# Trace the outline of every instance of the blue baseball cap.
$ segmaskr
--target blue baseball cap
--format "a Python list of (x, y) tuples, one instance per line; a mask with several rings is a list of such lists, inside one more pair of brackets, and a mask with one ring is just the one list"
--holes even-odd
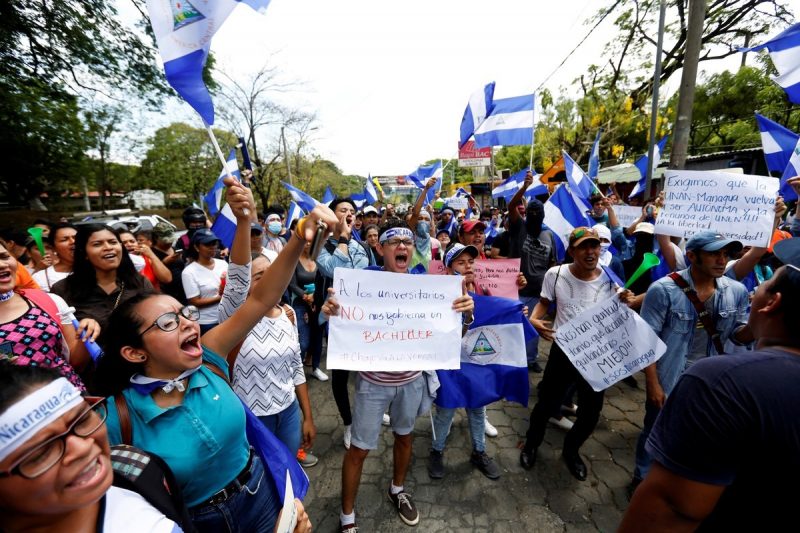
[(686, 250), (699, 250), (709, 252), (714, 252), (726, 248), (730, 248), (735, 252), (741, 251), (743, 247), (742, 243), (736, 240), (727, 238), (723, 235), (714, 231), (708, 230), (702, 230), (691, 237), (686, 244)]
[(773, 248), (773, 252), (777, 259), (781, 261), (784, 264), (791, 265), (800, 268), (800, 238), (794, 237), (796, 238), (785, 239), (776, 243)]
[(446, 253), (444, 263), (445, 267), (449, 268), (454, 260), (462, 254), (465, 253), (469, 254), (473, 259), (479, 257), (479, 251), (474, 245), (465, 245), (458, 243), (452, 245)]
[(213, 242), (219, 242), (220, 240), (211, 230), (203, 228), (196, 231), (192, 237), (191, 242), (193, 244), (210, 244)]

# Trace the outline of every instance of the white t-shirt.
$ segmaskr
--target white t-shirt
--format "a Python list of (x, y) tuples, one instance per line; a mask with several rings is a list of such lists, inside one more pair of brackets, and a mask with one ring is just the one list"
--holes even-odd
[(102, 531), (112, 533), (178, 533), (183, 531), (181, 527), (172, 520), (168, 518), (140, 495), (127, 489), (111, 486), (105, 495), (105, 505)]
[(32, 278), (39, 286), (42, 290), (49, 293), (52, 286), (59, 281), (69, 276), (71, 272), (57, 272), (54, 267), (51, 266), (46, 269), (38, 271), (32, 274)]
[(556, 301), (557, 306), (554, 330), (574, 318), (583, 311), (601, 301), (606, 300), (616, 294), (616, 286), (605, 272), (601, 271), (600, 275), (592, 281), (584, 281), (577, 278), (571, 273), (569, 264), (551, 267), (545, 274), (541, 292), (541, 298), (545, 298), (550, 301)]
[[(228, 265), (225, 261), (214, 259), (214, 269), (207, 268), (196, 262), (188, 264), (182, 272), (182, 283), (187, 299), (198, 297), (207, 298), (218, 296), (222, 278), (227, 275)], [(218, 324), (218, 315), (217, 311), (218, 303), (200, 307), (200, 324)]]

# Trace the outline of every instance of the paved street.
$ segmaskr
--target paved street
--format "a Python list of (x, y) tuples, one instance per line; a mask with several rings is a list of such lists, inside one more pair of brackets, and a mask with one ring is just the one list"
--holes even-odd
[[(621, 384), (608, 389), (600, 422), (593, 435), (582, 448), (582, 455), (589, 469), (588, 479), (582, 483), (572, 477), (560, 459), (564, 431), (550, 425), (533, 471), (525, 471), (518, 465), (519, 446), (527, 428), (529, 409), (512, 403), (498, 402), (488, 406), (489, 421), (500, 431), (497, 438), (487, 438), (487, 452), (497, 460), (503, 472), (500, 481), (490, 481), (469, 463), (471, 445), (464, 410), (457, 412), (445, 452), (446, 475), (443, 480), (432, 481), (427, 474), (426, 464), (431, 441), (431, 423), (428, 417), (417, 419), (412, 464), (405, 486), (415, 499), (420, 512), (420, 522), (416, 529), (428, 532), (475, 531), (507, 532), (592, 531), (615, 531), (627, 503), (625, 488), (631, 478), (636, 440), (643, 418), (644, 378), (639, 374), (640, 390)], [(320, 459), (319, 464), (307, 470), (312, 484), (305, 503), (316, 531), (328, 533), (337, 530), (340, 505), (341, 463), (345, 451), (342, 442), (343, 428), (334, 403), (329, 382), (320, 382), (309, 376), (309, 387), (318, 435), (313, 451)], [(409, 532), (415, 529), (403, 524), (386, 498), (392, 469), (391, 430), (384, 427), (380, 447), (367, 458), (356, 506), (357, 521), (361, 532)], [(531, 373), (531, 408), (535, 400), (536, 386), (542, 375)]]

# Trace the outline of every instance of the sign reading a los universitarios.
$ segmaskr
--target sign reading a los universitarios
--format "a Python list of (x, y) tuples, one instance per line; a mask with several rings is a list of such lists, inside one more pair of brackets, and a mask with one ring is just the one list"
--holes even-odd
[(452, 310), (453, 301), (462, 294), (461, 279), (456, 276), (435, 276), (400, 274), (376, 271), (335, 268), (333, 282), (334, 296), (340, 306), (339, 314), (330, 318), (327, 360), (327, 368), (369, 371), (391, 371), (453, 369), (460, 369), (461, 330), (462, 315)]
[(683, 171), (667, 170), (664, 175), (665, 183), (665, 204), (658, 214), (655, 227), (656, 233), (688, 238), (700, 230), (710, 229), (749, 246), (767, 247), (770, 241), (774, 217), (774, 207), (779, 188), (779, 179), (770, 177), (727, 173), (718, 171)]

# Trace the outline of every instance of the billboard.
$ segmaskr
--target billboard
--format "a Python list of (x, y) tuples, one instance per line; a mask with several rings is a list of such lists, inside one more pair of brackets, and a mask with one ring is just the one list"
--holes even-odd
[(492, 149), (491, 147), (481, 148), (476, 148), (474, 142), (475, 141), (469, 141), (459, 150), (458, 159), (458, 167), (489, 167), (491, 162)]

